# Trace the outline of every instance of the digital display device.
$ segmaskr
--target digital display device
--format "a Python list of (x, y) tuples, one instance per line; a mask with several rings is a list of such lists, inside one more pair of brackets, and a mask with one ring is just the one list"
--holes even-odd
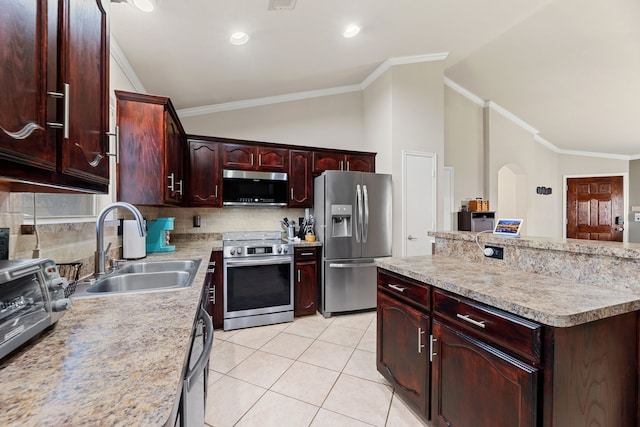
[(521, 219), (498, 219), (495, 225), (493, 232), (495, 234), (508, 237), (520, 237), (520, 231), (522, 226), (523, 220)]

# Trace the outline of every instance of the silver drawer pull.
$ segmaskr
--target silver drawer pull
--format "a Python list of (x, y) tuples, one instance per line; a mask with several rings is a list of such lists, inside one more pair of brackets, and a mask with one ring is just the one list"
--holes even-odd
[(304, 252), (299, 254), (302, 256), (311, 256), (315, 254), (312, 252)]
[(400, 286), (391, 284), (388, 284), (388, 288), (389, 287), (395, 290), (400, 292), (404, 292), (407, 288), (404, 288)]
[(462, 315), (458, 313), (457, 315), (456, 313), (457, 318), (461, 319), (474, 325), (483, 328), (485, 328), (485, 322), (483, 321), (478, 321), (473, 319), (468, 315)]

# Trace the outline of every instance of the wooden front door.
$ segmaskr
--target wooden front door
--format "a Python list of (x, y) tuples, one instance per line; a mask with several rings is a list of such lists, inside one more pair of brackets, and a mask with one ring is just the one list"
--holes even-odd
[(611, 177), (572, 178), (567, 180), (567, 227), (566, 232), (567, 238), (572, 238), (594, 240), (622, 241), (624, 227), (623, 176), (613, 176)]

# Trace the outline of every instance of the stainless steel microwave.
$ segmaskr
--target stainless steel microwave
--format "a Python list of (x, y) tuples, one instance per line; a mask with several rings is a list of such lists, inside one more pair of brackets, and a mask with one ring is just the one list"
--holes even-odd
[(267, 206), (278, 207), (287, 206), (288, 198), (288, 177), (287, 173), (264, 172), (256, 171), (230, 170), (223, 170), (223, 206)]

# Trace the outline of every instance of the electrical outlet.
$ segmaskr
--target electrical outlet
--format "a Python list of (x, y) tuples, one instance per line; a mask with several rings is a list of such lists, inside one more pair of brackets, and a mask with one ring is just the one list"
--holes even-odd
[(485, 257), (493, 258), (502, 260), (504, 256), (504, 250), (502, 247), (487, 245), (485, 245), (484, 253)]
[(640, 212), (635, 212), (634, 215), (634, 221), (636, 222), (640, 222)]

